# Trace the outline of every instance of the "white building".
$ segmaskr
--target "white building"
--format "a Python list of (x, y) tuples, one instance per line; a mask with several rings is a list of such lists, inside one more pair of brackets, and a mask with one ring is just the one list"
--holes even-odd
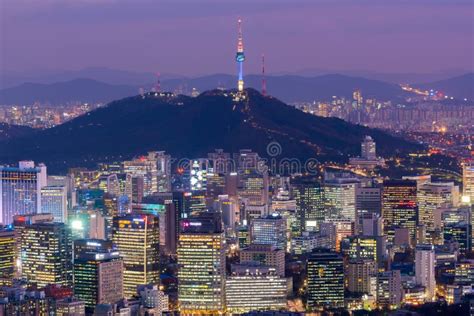
[(436, 264), (434, 247), (431, 245), (424, 244), (426, 245), (417, 245), (415, 252), (415, 281), (417, 285), (425, 286), (426, 298), (427, 301), (432, 301), (435, 297), (436, 286), (435, 273), (435, 266)]

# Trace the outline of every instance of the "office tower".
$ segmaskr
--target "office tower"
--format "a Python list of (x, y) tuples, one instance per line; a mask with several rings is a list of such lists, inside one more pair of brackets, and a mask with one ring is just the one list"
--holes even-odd
[(324, 207), (324, 191), (320, 184), (316, 179), (304, 178), (296, 179), (291, 183), (292, 191), (292, 195), (296, 202), (296, 212), (298, 232), (307, 231), (318, 231), (321, 223), (326, 217), (326, 213)]
[(18, 256), (18, 244), (17, 240), (18, 236), (17, 232), (10, 226), (0, 227), (0, 286), (8, 285), (12, 285), (12, 281), (15, 276), (16, 268), (16, 260)]
[(379, 214), (373, 213), (361, 213), (358, 217), (355, 223), (355, 231), (356, 235), (369, 236), (383, 236), (383, 220)]
[(42, 221), (33, 219), (29, 220), (22, 216), (15, 216), (15, 227), (20, 226), (20, 256), (22, 276), (39, 287), (43, 287), (49, 284), (55, 284), (68, 286), (72, 285), (72, 242), (70, 229), (63, 223), (57, 223), (50, 221)]
[(370, 186), (362, 186), (356, 187), (356, 211), (358, 215), (366, 213), (370, 213), (381, 214), (382, 196), (382, 187), (375, 185)]
[(276, 274), (283, 277), (285, 276), (285, 250), (277, 248), (271, 245), (252, 244), (247, 247), (240, 250), (240, 263), (258, 262), (262, 265), (271, 267), (275, 268)]
[(235, 231), (236, 224), (240, 222), (239, 219), (239, 213), (238, 202), (236, 198), (230, 197), (227, 195), (220, 195), (218, 198), (217, 205), (215, 209), (219, 211), (222, 215), (223, 222), (225, 229), (231, 232), (232, 235)]
[(138, 286), (137, 290), (137, 294), (138, 294), (140, 298), (140, 302), (145, 313), (145, 315), (162, 315), (163, 312), (169, 311), (169, 297), (163, 291), (159, 290), (158, 286), (153, 284), (146, 285), (142, 285)]
[(381, 309), (394, 309), (399, 307), (402, 299), (402, 295), (403, 291), (401, 281), (401, 277), (400, 270), (393, 270), (389, 271), (383, 272), (378, 273), (377, 277), (376, 294), (377, 303), (377, 307)]
[(18, 168), (0, 166), (0, 222), (5, 225), (12, 224), (14, 215), (32, 214), (41, 212), (41, 189), (42, 181), (47, 182), (43, 179), (46, 175), (44, 165), (35, 168), (34, 162), (26, 161), (20, 161)]
[(354, 221), (356, 217), (356, 189), (360, 184), (358, 179), (346, 173), (325, 173), (324, 190), (325, 205), (328, 217), (334, 218), (341, 217)]
[(340, 308), (344, 307), (344, 266), (342, 256), (336, 253), (321, 250), (313, 253), (307, 263), (307, 297), (307, 310), (317, 310), (325, 308)]
[(355, 293), (366, 294), (371, 294), (372, 290), (372, 278), (376, 276), (377, 270), (377, 265), (375, 261), (368, 259), (355, 259), (348, 261), (347, 268), (347, 287), (348, 291)]
[(209, 165), (209, 161), (206, 159), (195, 159), (190, 162), (189, 170), (190, 176), (190, 187), (191, 191), (207, 191), (207, 177)]
[(132, 203), (141, 203), (145, 193), (144, 182), (144, 178), (141, 176), (130, 176), (130, 190), (131, 194), (130, 199)]
[(143, 178), (143, 195), (145, 196), (150, 195), (158, 191), (158, 167), (157, 163), (156, 156), (153, 152), (149, 152), (147, 156), (142, 156), (133, 160), (128, 161), (124, 161), (123, 166), (124, 172), (133, 176), (134, 177), (139, 177)]
[(452, 206), (456, 206), (459, 199), (459, 190), (458, 186), (455, 186), (453, 182), (448, 182), (446, 183), (429, 183), (419, 186), (417, 194), (417, 199), (419, 210), (419, 224), (425, 225), (430, 241), (434, 236), (435, 227), (434, 218), (435, 210), (441, 207)]
[(106, 222), (102, 212), (99, 210), (94, 210), (86, 208), (79, 208), (72, 210), (68, 217), (68, 225), (71, 229), (72, 237), (73, 240), (80, 239), (85, 239), (89, 238), (94, 239), (106, 239)]
[(247, 173), (239, 174), (238, 195), (244, 202), (246, 206), (267, 207), (268, 201), (269, 181), (267, 172), (259, 173), (251, 171)]
[(178, 215), (175, 209), (175, 203), (173, 203), (173, 195), (170, 191), (169, 193), (158, 193), (144, 198), (142, 203), (134, 205), (133, 212), (140, 214), (149, 214), (158, 216), (160, 225), (160, 253), (167, 255), (176, 255), (176, 248), (178, 237), (178, 226), (179, 220)]
[(98, 188), (105, 192), (106, 193), (117, 196), (120, 195), (120, 186), (117, 174), (113, 173), (114, 174), (104, 174), (99, 177), (98, 182)]
[(287, 285), (287, 279), (283, 278), (276, 274), (274, 268), (263, 266), (250, 264), (240, 265), (232, 265), (232, 270), (231, 275), (227, 277), (226, 282), (225, 300), (228, 313), (243, 313), (255, 310), (280, 310), (286, 308)]
[(167, 192), (171, 192), (171, 156), (166, 154), (165, 151), (155, 151), (148, 153), (148, 160), (155, 161), (157, 168), (157, 192), (162, 193)]
[(465, 163), (463, 166), (463, 192), (464, 200), (468, 201), (469, 203), (474, 204), (474, 162), (469, 162), (471, 163)]
[(331, 249), (336, 250), (336, 252), (339, 252), (341, 248), (341, 241), (345, 238), (354, 235), (354, 223), (350, 219), (342, 218), (330, 218), (323, 222), (320, 226), (320, 234), (327, 237), (328, 241), (331, 246)]
[(158, 217), (151, 215), (133, 214), (118, 216), (113, 218), (113, 228), (112, 239), (123, 260), (124, 267), (123, 280), (124, 296), (127, 298), (136, 294), (137, 286), (142, 284), (159, 283), (159, 276), (160, 272), (159, 267), (159, 250), (160, 234)]
[(250, 242), (249, 230), (247, 225), (241, 225), (243, 226), (239, 226), (236, 228), (236, 232), (237, 238), (239, 242), (239, 249), (243, 249), (249, 246)]
[(395, 234), (395, 230), (398, 228), (404, 228), (408, 229), (410, 240), (410, 244), (414, 245), (416, 241), (416, 235), (418, 223), (418, 207), (416, 203), (410, 202), (403, 202), (392, 208), (391, 221), (391, 226), (387, 230), (389, 241)]
[(67, 223), (67, 192), (65, 186), (46, 186), (41, 188), (41, 213), (45, 213), (52, 214), (55, 222)]
[(383, 182), (382, 199), (382, 216), (384, 220), (384, 230), (386, 235), (388, 235), (389, 241), (391, 244), (393, 238), (394, 214), (398, 213), (394, 210), (401, 205), (411, 205), (416, 206), (417, 183), (415, 181), (407, 180), (388, 180)]
[(432, 301), (435, 297), (436, 286), (435, 273), (435, 266), (436, 266), (434, 245), (420, 244), (416, 246), (415, 253), (415, 278), (416, 284), (420, 285), (425, 287), (426, 299), (428, 301)]
[(474, 284), (474, 260), (472, 259), (461, 259), (460, 261), (455, 264), (455, 274), (454, 283), (460, 285), (466, 285), (470, 286), (470, 285)]
[(178, 275), (179, 282), (178, 289), (178, 293), (179, 309), (182, 314), (209, 314), (216, 315), (224, 312), (225, 306), (225, 261), (224, 236), (220, 217), (218, 213), (202, 213), (181, 221), (177, 255), (179, 268)]
[(387, 256), (387, 251), (386, 247), (385, 236), (352, 236), (347, 238), (347, 244), (344, 245), (343, 250), (347, 255), (349, 259), (359, 260), (362, 259), (364, 260), (367, 259), (375, 261), (379, 267), (383, 266), (384, 260)]
[(280, 249), (287, 249), (287, 227), (286, 220), (277, 214), (273, 214), (263, 218), (257, 218), (250, 221), (250, 237), (251, 243), (257, 244), (261, 244), (272, 245)]
[(177, 212), (178, 219), (183, 219), (189, 217), (191, 212), (191, 207), (190, 209), (191, 203), (192, 194), (191, 192), (179, 191), (175, 191), (173, 192), (172, 193), (172, 197), (176, 212)]
[(102, 214), (104, 218), (105, 222), (105, 235), (106, 239), (110, 239), (112, 238), (112, 234), (113, 218), (119, 216), (119, 211), (118, 198), (114, 195), (110, 195), (112, 194), (105, 193), (103, 196), (102, 200), (103, 204), (102, 210)]
[(225, 183), (226, 176), (223, 174), (216, 173), (208, 171), (207, 176), (207, 188), (206, 192), (207, 202), (208, 205), (211, 205), (218, 200), (220, 195), (224, 195), (226, 190), (224, 189), (226, 188)]
[(445, 243), (449, 241), (455, 242), (459, 244), (459, 250), (461, 254), (466, 255), (472, 251), (472, 225), (468, 222), (464, 221), (459, 223), (449, 224), (444, 226), (443, 234), (443, 238)]
[(113, 249), (111, 243), (107, 241), (91, 239), (74, 240), (74, 295), (85, 303), (86, 308), (92, 312), (97, 304), (115, 304), (124, 297), (123, 292), (123, 262), (117, 250)]

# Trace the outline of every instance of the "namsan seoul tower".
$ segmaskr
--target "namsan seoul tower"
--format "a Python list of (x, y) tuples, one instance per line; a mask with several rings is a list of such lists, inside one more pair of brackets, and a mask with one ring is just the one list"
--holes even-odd
[(243, 71), (243, 63), (245, 59), (243, 42), (242, 31), (242, 25), (241, 27), (242, 21), (240, 17), (238, 20), (238, 40), (236, 58), (237, 63), (238, 67), (238, 92), (242, 92), (244, 88)]

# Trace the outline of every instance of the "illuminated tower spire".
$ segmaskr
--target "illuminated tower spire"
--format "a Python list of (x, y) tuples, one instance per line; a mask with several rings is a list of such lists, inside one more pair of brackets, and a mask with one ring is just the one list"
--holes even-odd
[(236, 59), (238, 66), (238, 92), (242, 92), (244, 88), (243, 71), (243, 63), (245, 59), (243, 41), (242, 33), (242, 29), (241, 25), (242, 21), (239, 17), (238, 22), (238, 41), (237, 48)]
[(263, 53), (262, 56), (262, 95), (266, 96), (267, 91), (266, 90), (266, 85), (265, 68), (265, 57)]

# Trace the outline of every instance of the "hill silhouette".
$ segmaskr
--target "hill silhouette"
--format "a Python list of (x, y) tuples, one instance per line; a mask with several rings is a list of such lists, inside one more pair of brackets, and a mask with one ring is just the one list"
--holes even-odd
[(379, 154), (390, 155), (399, 152), (416, 150), (419, 146), (377, 130), (351, 124), (336, 118), (323, 118), (304, 113), (272, 97), (264, 96), (252, 89), (246, 89), (247, 99), (243, 101), (234, 101), (230, 91), (213, 90), (205, 92), (194, 98), (180, 95), (176, 96), (169, 94), (158, 96), (151, 94), (131, 97), (112, 102), (108, 106), (95, 110), (56, 127), (36, 132), (32, 135), (0, 142), (0, 162), (12, 163), (21, 159), (31, 159), (44, 162), (52, 169), (64, 171), (67, 167), (78, 166), (90, 166), (98, 162), (124, 160), (151, 150), (165, 150), (174, 157), (196, 158), (205, 156), (216, 148), (221, 148), (229, 152), (236, 152), (240, 149), (249, 148), (265, 156), (267, 145), (274, 141), (280, 144), (281, 152), (278, 158), (288, 157), (301, 159), (314, 158), (323, 161), (346, 161), (349, 155), (358, 155), (360, 151), (360, 143), (365, 135), (371, 135), (376, 141)]

